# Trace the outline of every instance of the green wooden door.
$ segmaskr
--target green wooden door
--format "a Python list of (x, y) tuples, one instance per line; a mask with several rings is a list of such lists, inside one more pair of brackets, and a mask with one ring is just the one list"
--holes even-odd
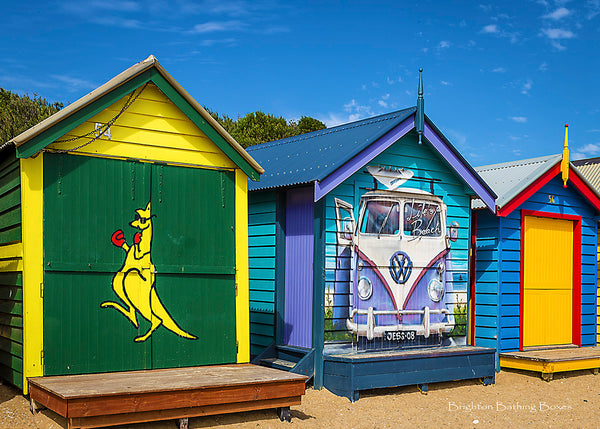
[[(46, 375), (68, 374), (184, 366), (235, 361), (235, 331), (234, 234), (232, 229), (234, 216), (234, 180), (230, 173), (69, 155), (46, 154), (44, 166), (44, 346)], [(151, 232), (140, 229), (151, 224)], [(134, 258), (136, 248), (140, 257)]]
[(236, 362), (235, 313), (235, 244), (234, 227), (235, 215), (234, 196), (235, 186), (233, 173), (211, 170), (152, 165), (152, 213), (157, 216), (153, 220), (152, 260), (156, 268), (156, 288), (162, 302), (180, 328), (198, 338), (193, 340), (182, 338), (167, 329), (158, 329), (152, 336), (152, 361), (155, 368)]

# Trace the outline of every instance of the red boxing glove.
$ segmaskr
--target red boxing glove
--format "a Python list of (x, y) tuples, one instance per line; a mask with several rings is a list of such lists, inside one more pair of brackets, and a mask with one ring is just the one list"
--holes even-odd
[(133, 240), (135, 244), (139, 244), (141, 240), (141, 233), (139, 232), (137, 232), (134, 236)]
[(113, 234), (111, 238), (112, 243), (116, 246), (118, 247), (122, 247), (126, 240), (125, 239), (122, 230), (118, 230), (113, 233)]

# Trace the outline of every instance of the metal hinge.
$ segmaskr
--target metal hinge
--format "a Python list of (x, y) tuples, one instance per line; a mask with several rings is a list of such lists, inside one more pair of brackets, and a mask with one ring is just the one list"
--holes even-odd
[(40, 283), (40, 298), (44, 298), (44, 283), (42, 283), (44, 282)]
[(240, 352), (239, 351), (239, 343), (236, 339), (236, 353)]

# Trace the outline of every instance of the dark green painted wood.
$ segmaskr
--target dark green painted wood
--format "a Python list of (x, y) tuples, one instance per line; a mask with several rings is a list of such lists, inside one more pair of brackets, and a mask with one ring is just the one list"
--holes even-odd
[[(19, 313), (18, 315), (14, 314), (0, 314), (0, 325), (5, 325), (13, 327), (23, 328), (23, 319), (21, 315)], [(21, 307), (22, 309), (22, 304)]]
[(23, 372), (23, 360), (19, 357), (3, 351), (0, 351), (0, 364), (13, 369), (13, 370), (18, 372), (22, 374)]
[(285, 298), (285, 271), (286, 237), (285, 233), (286, 217), (286, 197), (287, 193), (284, 191), (277, 191), (276, 196), (276, 254), (275, 258), (277, 262), (275, 274), (275, 343), (280, 345), (284, 343)]
[(0, 272), (0, 285), (7, 286), (21, 286), (22, 288), (22, 273), (18, 272)]
[[(44, 161), (44, 248), (45, 285), (44, 290), (44, 335), (45, 375), (57, 375), (151, 368), (151, 342), (134, 343), (134, 337), (145, 334), (150, 324), (138, 316), (140, 325), (137, 330), (121, 313), (112, 308), (100, 308), (101, 303), (108, 301), (121, 302), (111, 287), (113, 276), (122, 266), (126, 253), (111, 243), (111, 235), (118, 229), (123, 230), (127, 243), (132, 244), (135, 231), (128, 224), (135, 219), (135, 209), (145, 207), (149, 199), (151, 173), (149, 164), (61, 154), (46, 153)], [(67, 265), (88, 266), (89, 272), (70, 271)], [(52, 271), (52, 267), (64, 264), (64, 271)], [(99, 263), (102, 270), (95, 271)]]
[(12, 208), (20, 206), (21, 198), (20, 191), (20, 187), (15, 187), (8, 192), (3, 195), (0, 199), (0, 212), (3, 212)]
[(12, 368), (7, 367), (3, 365), (0, 365), (0, 378), (1, 378), (18, 387), (21, 388), (23, 387), (23, 374), (16, 371)]
[(326, 211), (325, 197), (314, 204), (314, 220), (313, 224), (314, 244), (313, 277), (313, 319), (312, 346), (315, 351), (314, 378), (314, 387), (317, 389), (323, 389), (323, 361), (324, 339), (324, 319), (325, 315), (324, 310), (325, 282), (325, 233)]
[(17, 159), (16, 161), (12, 163), (4, 170), (0, 170), (0, 195), (2, 195), (8, 191), (20, 186), (20, 172), (19, 163)]
[(94, 102), (84, 107), (58, 123), (24, 143), (17, 148), (17, 156), (20, 158), (26, 158), (32, 156), (82, 123), (93, 116), (97, 114), (123, 97), (152, 79), (153, 76), (159, 74), (155, 69), (151, 69), (144, 72), (119, 86), (109, 93), (101, 97)]
[[(161, 300), (176, 322), (185, 331), (199, 339), (184, 339), (161, 327), (152, 336), (152, 360), (154, 368), (225, 363), (236, 362), (235, 265), (235, 178), (233, 172), (154, 165), (152, 169), (152, 198), (153, 232), (152, 259), (157, 271), (156, 289)], [(174, 274), (165, 274), (164, 268)]]
[(22, 232), (21, 227), (20, 225), (7, 230), (0, 232), (0, 244), (5, 244), (13, 242), (20, 241), (22, 238)]
[(23, 329), (11, 326), (4, 325), (0, 327), (0, 337), (14, 341), (23, 344)]
[(20, 205), (0, 214), (0, 229), (4, 229), (11, 228), (21, 225), (21, 210)]
[(209, 125), (195, 109), (159, 74), (155, 75), (152, 80), (163, 93), (197, 126), (207, 135), (210, 140), (214, 143), (253, 181), (258, 181), (260, 176), (258, 172), (218, 133), (213, 127)]
[[(0, 282), (0, 300), (7, 300), (22, 301), (23, 297), (22, 286), (17, 286), (5, 285)], [(14, 274), (20, 274), (19, 272)]]
[(15, 342), (5, 338), (0, 337), (0, 349), (13, 355), (21, 357), (23, 356), (23, 346), (21, 343)]
[(5, 313), (11, 315), (18, 316), (22, 316), (23, 312), (23, 306), (22, 302), (11, 300), (0, 300), (0, 313)]
[[(236, 362), (235, 314), (235, 181), (233, 172), (175, 167), (137, 162), (101, 159), (61, 154), (47, 154), (45, 159), (44, 226), (45, 307), (44, 312), (45, 375), (52, 375), (169, 367)], [(164, 307), (178, 326), (199, 339), (184, 339), (161, 325), (145, 342), (134, 342), (134, 338), (146, 334), (151, 324), (138, 313), (139, 328), (135, 328), (125, 316), (113, 308), (101, 308), (99, 304), (109, 301), (124, 305), (112, 289), (113, 276), (123, 265), (125, 251), (111, 244), (112, 233), (120, 228), (130, 246), (137, 230), (129, 225), (136, 217), (135, 209), (144, 209), (150, 200), (153, 229), (151, 258), (156, 270), (155, 290)]]
[(0, 157), (0, 178), (14, 167), (14, 165), (19, 165), (19, 163), (14, 146), (9, 146), (2, 151), (2, 155)]

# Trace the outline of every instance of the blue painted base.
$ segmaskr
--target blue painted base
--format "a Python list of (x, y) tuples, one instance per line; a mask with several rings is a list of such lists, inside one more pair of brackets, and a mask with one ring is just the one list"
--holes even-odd
[(403, 351), (371, 353), (337, 354), (324, 356), (324, 386), (335, 394), (349, 398), (353, 402), (359, 399), (360, 390), (411, 385), (419, 385), (427, 388), (429, 383), (471, 379), (482, 379), (484, 385), (494, 384), (495, 378), (495, 349), (479, 347), (463, 346), (461, 347), (448, 347)]

